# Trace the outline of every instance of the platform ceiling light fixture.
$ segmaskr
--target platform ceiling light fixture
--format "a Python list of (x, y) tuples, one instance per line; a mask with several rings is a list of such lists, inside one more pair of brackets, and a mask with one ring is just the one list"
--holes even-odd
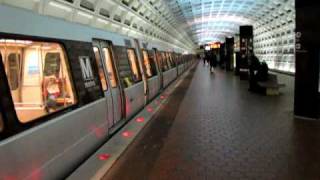
[(49, 2), (49, 4), (50, 6), (58, 8), (68, 12), (71, 12), (72, 10), (72, 9), (60, 3), (59, 3), (53, 1)]
[(122, 27), (122, 30), (127, 31), (131, 30), (130, 29), (125, 27)]
[(89, 19), (92, 19), (93, 17), (93, 16), (84, 12), (80, 11), (79, 10), (77, 14), (81, 16), (85, 17)]
[(105, 24), (109, 24), (109, 21), (99, 18), (96, 20), (98, 21)]
[(121, 26), (117, 24), (113, 23), (110, 25), (113, 26), (115, 28), (120, 28)]

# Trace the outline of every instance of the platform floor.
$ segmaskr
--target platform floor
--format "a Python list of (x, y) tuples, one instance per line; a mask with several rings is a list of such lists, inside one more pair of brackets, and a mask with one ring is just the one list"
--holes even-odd
[(168, 102), (149, 124), (143, 130), (137, 138), (105, 176), (103, 179), (126, 180), (217, 180), (242, 179), (246, 180), (255, 179), (259, 180), (270, 179), (287, 180), (285, 179), (308, 180), (320, 179), (320, 123), (312, 121), (293, 120), (293, 77), (279, 75), (279, 81), (285, 83), (286, 87), (282, 90), (283, 94), (277, 97), (269, 97), (248, 93), (248, 83), (229, 73), (219, 70), (213, 74), (209, 74), (209, 68), (200, 63), (196, 67), (173, 93)]

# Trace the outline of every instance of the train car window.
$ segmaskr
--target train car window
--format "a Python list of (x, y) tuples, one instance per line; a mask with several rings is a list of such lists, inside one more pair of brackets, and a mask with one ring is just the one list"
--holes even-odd
[(164, 67), (162, 61), (162, 57), (160, 53), (158, 51), (156, 54), (156, 58), (159, 66), (159, 70), (163, 72), (164, 71)]
[(168, 53), (168, 55), (172, 68), (176, 67), (175, 66), (175, 64), (172, 57), (171, 53)]
[(107, 83), (105, 75), (103, 68), (103, 65), (101, 61), (101, 57), (98, 47), (93, 47), (94, 52), (96, 61), (98, 68), (99, 75), (100, 81), (102, 85), (103, 90), (106, 91), (107, 91)]
[(162, 59), (161, 57), (163, 69), (162, 70), (163, 72), (168, 70), (169, 69), (168, 66), (167, 62), (167, 58), (164, 52), (162, 54), (161, 52)]
[(113, 88), (117, 87), (117, 83), (113, 64), (112, 62), (110, 50), (107, 48), (103, 48), (103, 51), (105, 59), (105, 63), (108, 74), (111, 84), (112, 88)]
[(173, 58), (173, 54), (171, 53), (169, 53), (169, 58), (171, 63), (173, 67), (176, 67), (176, 65)]
[(140, 75), (139, 65), (133, 49), (127, 49), (128, 56), (131, 67), (132, 72), (133, 74), (133, 78), (134, 82), (138, 82), (142, 80), (141, 73)]
[(167, 53), (167, 59), (169, 66), (170, 69), (173, 68), (173, 63), (170, 56), (170, 53)]
[(0, 51), (2, 55), (15, 109), (18, 119), (22, 123), (26, 123), (47, 115), (61, 110), (76, 103), (76, 99), (73, 86), (71, 79), (67, 60), (63, 49), (59, 44), (55, 43), (39, 42), (20, 40), (0, 39)]
[(116, 61), (118, 70), (119, 71), (119, 75), (121, 82), (125, 88), (126, 88), (134, 84), (134, 82), (132, 79), (132, 73), (130, 65), (128, 58), (127, 52), (127, 48), (120, 46), (114, 46), (113, 51), (114, 49), (115, 56), (117, 57)]
[(179, 59), (179, 55), (177, 54), (175, 54), (175, 61), (176, 65), (179, 65), (180, 64)]
[(179, 59), (179, 57), (176, 53), (175, 55), (175, 61), (176, 65), (179, 65), (180, 64)]
[(165, 53), (167, 65), (168, 65), (168, 70), (172, 68), (172, 65), (169, 58), (168, 53)]
[(142, 51), (143, 55), (144, 62), (143, 65), (145, 66), (147, 77), (152, 77), (153, 75), (152, 69), (151, 66), (149, 57), (147, 51), (144, 50)]
[(150, 66), (151, 64), (151, 69), (152, 73), (154, 76), (158, 74), (157, 73), (156, 60), (154, 56), (154, 52), (152, 51), (148, 51), (147, 54), (149, 58)]
[(172, 67), (171, 58), (170, 60), (169, 53), (165, 53), (168, 66), (168, 69), (171, 69)]

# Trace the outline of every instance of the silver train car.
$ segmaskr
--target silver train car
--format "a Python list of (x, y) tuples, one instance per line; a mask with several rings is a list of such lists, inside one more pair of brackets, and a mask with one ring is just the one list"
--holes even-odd
[(0, 6), (1, 15), (0, 20), (0, 85), (0, 179), (8, 180), (23, 179), (63, 179), (84, 161), (87, 157), (101, 146), (119, 128), (143, 108), (165, 88), (195, 62), (195, 55), (183, 55), (178, 51), (170, 51), (165, 47), (153, 42), (144, 43), (143, 40), (134, 39), (117, 34), (63, 21), (58, 19), (43, 16), (9, 7)]

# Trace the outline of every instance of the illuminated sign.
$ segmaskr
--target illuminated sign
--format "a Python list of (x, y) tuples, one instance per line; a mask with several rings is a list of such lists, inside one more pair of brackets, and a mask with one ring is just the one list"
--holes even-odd
[(215, 43), (210, 45), (212, 49), (216, 49), (220, 48), (220, 43)]
[(87, 56), (80, 56), (79, 58), (82, 74), (84, 80), (84, 84), (86, 88), (90, 88), (91, 87), (96, 86), (95, 79), (94, 81), (94, 76), (92, 70), (91, 64), (90, 62), (90, 58)]

